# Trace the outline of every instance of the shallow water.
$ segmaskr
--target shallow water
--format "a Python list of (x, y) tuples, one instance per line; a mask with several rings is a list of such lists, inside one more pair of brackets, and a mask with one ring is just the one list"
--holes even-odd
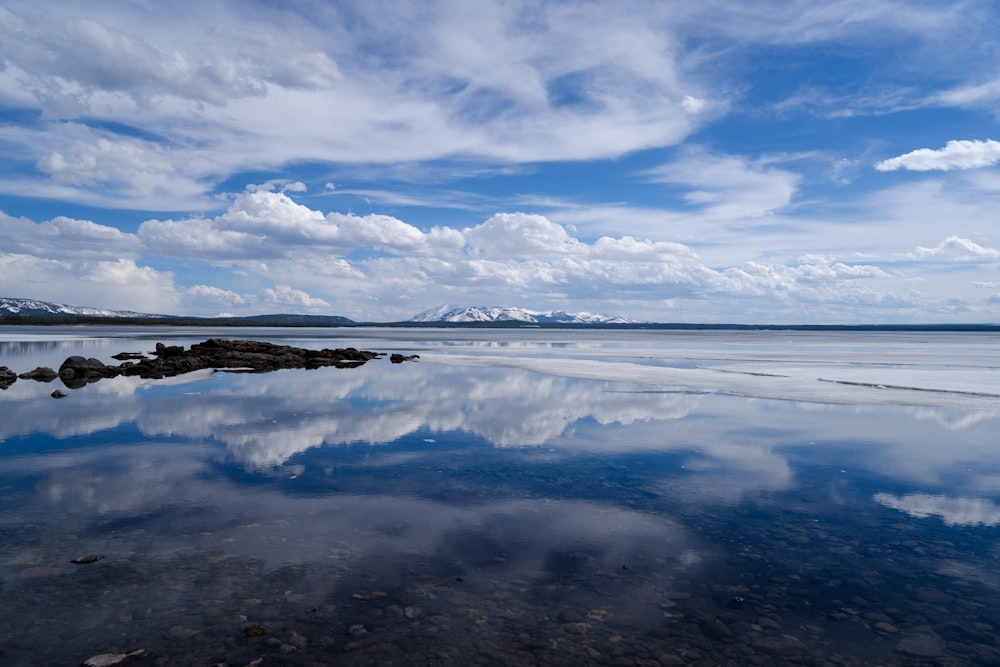
[[(116, 351), (149, 351), (157, 341), (186, 345), (213, 336), (257, 338), (306, 347), (354, 347), (422, 356), (419, 362), (394, 365), (382, 358), (355, 369), (289, 370), (266, 374), (202, 373), (159, 381), (119, 378), (97, 382), (56, 401), (48, 396), (59, 385), (20, 380), (0, 395), (0, 661), (12, 665), (78, 664), (94, 654), (146, 648), (149, 664), (383, 665), (996, 664), (1000, 661), (1000, 548), (1000, 336), (985, 334), (333, 329), (204, 330), (65, 328), (0, 328), (0, 363), (20, 373), (78, 354), (109, 360)], [(90, 553), (104, 556), (91, 564), (69, 562)]]

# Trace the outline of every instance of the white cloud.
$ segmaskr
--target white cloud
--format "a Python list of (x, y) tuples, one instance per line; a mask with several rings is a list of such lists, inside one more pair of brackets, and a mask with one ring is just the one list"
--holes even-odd
[(290, 306), (296, 309), (303, 308), (313, 311), (320, 310), (327, 311), (332, 307), (329, 303), (320, 298), (313, 297), (304, 291), (293, 288), (287, 285), (277, 285), (273, 288), (268, 288), (261, 291), (265, 306), (280, 308)]
[(956, 87), (933, 96), (933, 101), (946, 106), (969, 107), (979, 107), (983, 106), (992, 107), (1000, 97), (1000, 77), (982, 83), (963, 85)]
[(1000, 258), (1000, 250), (981, 246), (970, 240), (955, 236), (950, 236), (933, 248), (918, 247), (910, 256), (915, 259), (926, 259), (975, 262), (980, 261), (990, 261)]
[(177, 312), (178, 298), (173, 282), (173, 274), (139, 266), (134, 261), (125, 259), (110, 260), (74, 261), (70, 259), (50, 259), (21, 254), (0, 254), (0, 279), (8, 295), (29, 295), (33, 298), (74, 305), (167, 314)]
[(679, 160), (647, 172), (648, 177), (655, 182), (683, 186), (686, 190), (682, 197), (689, 206), (705, 210), (705, 215), (732, 220), (759, 217), (788, 206), (802, 177), (794, 173), (771, 166), (765, 161), (754, 162), (742, 157), (727, 155), (713, 155), (699, 148), (691, 148), (684, 151)]
[(185, 295), (198, 300), (202, 300), (210, 302), (214, 304), (237, 305), (243, 305), (248, 303), (248, 299), (232, 291), (208, 285), (196, 285), (185, 290)]
[(478, 226), (463, 231), (465, 237), (478, 254), (490, 257), (523, 257), (537, 255), (549, 255), (567, 253), (577, 253), (581, 250), (579, 242), (570, 238), (565, 229), (560, 225), (551, 222), (543, 216), (523, 213), (500, 213)]
[(19, 253), (45, 258), (86, 259), (116, 259), (122, 257), (136, 257), (141, 248), (134, 236), (122, 232), (114, 227), (100, 225), (90, 221), (78, 220), (60, 216), (37, 224), (25, 218), (14, 218), (0, 211), (0, 238), (4, 239), (0, 252)]
[(982, 141), (968, 140), (955, 140), (947, 142), (943, 149), (920, 149), (876, 163), (875, 168), (880, 171), (891, 171), (902, 169), (917, 171), (971, 169), (992, 166), (1000, 161), (1000, 142), (989, 140)]

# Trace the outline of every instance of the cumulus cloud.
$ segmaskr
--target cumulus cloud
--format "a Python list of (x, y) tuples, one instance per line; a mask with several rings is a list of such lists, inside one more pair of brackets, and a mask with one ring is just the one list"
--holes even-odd
[(29, 295), (34, 298), (68, 304), (168, 314), (176, 311), (178, 300), (172, 273), (141, 266), (129, 259), (76, 261), (67, 258), (49, 259), (22, 254), (0, 253), (0, 278), (6, 292), (11, 295)]
[(880, 171), (894, 171), (900, 169), (918, 171), (972, 169), (992, 166), (1000, 162), (1000, 142), (989, 140), (982, 141), (970, 140), (954, 140), (946, 143), (945, 147), (940, 149), (920, 149), (876, 163), (875, 168)]
[(951, 235), (933, 248), (918, 247), (909, 257), (916, 259), (927, 259), (965, 262), (988, 261), (1000, 258), (1000, 250), (981, 246), (970, 240)]
[(195, 285), (184, 291), (186, 295), (195, 299), (207, 301), (217, 304), (234, 305), (242, 305), (248, 303), (247, 298), (232, 291), (208, 285)]
[(279, 308), (290, 306), (296, 309), (303, 308), (311, 311), (324, 310), (328, 311), (331, 307), (329, 303), (320, 298), (313, 297), (304, 291), (293, 288), (287, 285), (278, 285), (273, 288), (264, 289), (262, 295), (266, 305)]
[(136, 238), (115, 228), (84, 220), (79, 220), (60, 216), (47, 221), (36, 223), (25, 218), (14, 218), (0, 211), (0, 236), (3, 240), (2, 252), (17, 253), (46, 258), (60, 258), (72, 256), (76, 259), (113, 259), (137, 256), (140, 247)]
[(551, 222), (543, 216), (520, 213), (501, 213), (495, 215), (481, 225), (464, 230), (464, 236), (478, 254), (497, 257), (523, 257), (535, 255), (549, 255), (567, 253), (577, 253), (581, 250), (579, 242), (570, 238), (566, 230), (560, 225)]

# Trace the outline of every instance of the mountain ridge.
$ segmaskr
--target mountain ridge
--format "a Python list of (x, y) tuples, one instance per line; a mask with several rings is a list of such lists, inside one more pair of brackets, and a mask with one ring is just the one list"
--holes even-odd
[(586, 312), (571, 313), (566, 311), (537, 311), (521, 308), (494, 306), (458, 306), (443, 305), (419, 313), (408, 321), (420, 323), (435, 322), (467, 323), (480, 322), (522, 322), (533, 324), (633, 324), (633, 321), (622, 317)]
[(0, 297), (0, 315), (22, 316), (29, 317), (62, 316), (139, 318), (146, 317), (169, 317), (163, 315), (151, 314), (125, 310), (114, 310), (70, 305), (25, 298)]

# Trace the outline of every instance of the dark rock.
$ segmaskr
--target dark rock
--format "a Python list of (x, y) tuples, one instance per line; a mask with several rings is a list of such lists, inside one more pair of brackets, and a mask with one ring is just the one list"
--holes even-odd
[(18, 376), (6, 366), (0, 366), (0, 389), (6, 389), (11, 385), (17, 381)]
[(49, 367), (38, 367), (33, 370), (19, 375), (20, 379), (33, 380), (43, 382), (50, 382), (59, 377), (58, 373)]
[(108, 366), (96, 358), (85, 358), (81, 356), (71, 356), (65, 360), (59, 368), (58, 375), (65, 385), (70, 388), (79, 388), (103, 378), (113, 377), (121, 373), (117, 367)]
[(132, 360), (141, 360), (146, 359), (146, 356), (141, 353), (122, 352), (111, 356), (111, 358), (121, 361)]
[(61, 389), (57, 389), (50, 394), (51, 398), (59, 399), (67, 397), (69, 393)]
[(415, 354), (411, 355), (404, 355), (397, 353), (393, 353), (390, 357), (390, 362), (396, 364), (401, 363), (405, 361), (415, 361), (419, 359), (419, 355)]
[(100, 379), (122, 375), (153, 379), (175, 376), (204, 369), (226, 369), (261, 372), (295, 368), (312, 369), (329, 366), (341, 368), (356, 367), (383, 354), (354, 348), (313, 350), (273, 344), (268, 342), (241, 340), (210, 339), (193, 345), (186, 351), (182, 346), (168, 346), (157, 342), (153, 359), (130, 353), (123, 353), (114, 357), (119, 358), (126, 354), (129, 358), (116, 366), (107, 365), (96, 359), (86, 359), (80, 356), (68, 357), (59, 368), (58, 376), (68, 388), (78, 388)]
[(166, 358), (175, 357), (184, 354), (184, 350), (183, 346), (167, 346), (162, 343), (157, 343), (153, 354), (159, 358)]

